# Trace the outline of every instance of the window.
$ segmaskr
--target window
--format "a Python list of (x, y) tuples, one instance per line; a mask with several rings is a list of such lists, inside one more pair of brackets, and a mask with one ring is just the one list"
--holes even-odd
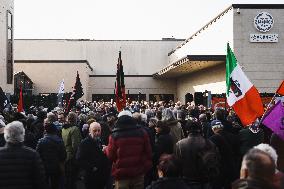
[(7, 14), (7, 84), (12, 84), (13, 80), (13, 16), (12, 14), (8, 9)]

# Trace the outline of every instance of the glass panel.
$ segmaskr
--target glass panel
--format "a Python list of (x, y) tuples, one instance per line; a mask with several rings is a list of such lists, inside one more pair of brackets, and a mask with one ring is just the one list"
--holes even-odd
[(13, 24), (13, 17), (10, 11), (8, 11), (7, 14), (7, 24), (8, 28), (12, 28)]

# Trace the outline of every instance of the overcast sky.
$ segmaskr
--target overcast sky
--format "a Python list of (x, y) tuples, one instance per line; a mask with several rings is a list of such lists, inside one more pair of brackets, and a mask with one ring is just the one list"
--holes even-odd
[(233, 3), (284, 3), (284, 0), (190, 0), (14, 0), (14, 15), (15, 39), (86, 39), (109, 40), (158, 40), (164, 37), (187, 38), (194, 32), (199, 29), (214, 17)]

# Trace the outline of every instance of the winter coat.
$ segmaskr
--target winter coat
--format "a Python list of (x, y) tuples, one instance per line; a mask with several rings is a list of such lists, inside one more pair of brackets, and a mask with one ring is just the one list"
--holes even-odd
[(3, 147), (4, 146), (6, 142), (4, 138), (4, 133), (0, 133), (0, 147)]
[(76, 158), (78, 161), (79, 165), (85, 172), (85, 183), (89, 186), (94, 186), (94, 188), (96, 188), (95, 186), (101, 186), (101, 188), (105, 185), (110, 175), (110, 163), (107, 157), (103, 152), (102, 149), (102, 145), (100, 139), (94, 139), (89, 136), (88, 135), (80, 144), (77, 153)]
[(65, 147), (67, 155), (66, 161), (73, 160), (75, 159), (76, 153), (79, 145), (81, 141), (81, 134), (78, 127), (74, 126), (71, 126), (67, 124), (63, 126), (62, 133), (62, 138), (64, 142)]
[(0, 147), (0, 188), (7, 189), (46, 189), (44, 169), (39, 154), (35, 151), (30, 148), (24, 146), (20, 143), (16, 144), (6, 143), (5, 147)]
[(157, 135), (157, 139), (155, 144), (153, 158), (154, 162), (153, 162), (155, 167), (156, 166), (161, 155), (165, 153), (168, 154), (172, 154), (173, 152), (173, 141), (172, 136), (168, 133), (161, 133)]
[(56, 135), (45, 134), (44, 138), (40, 139), (35, 150), (39, 153), (42, 160), (43, 161), (46, 172), (46, 173), (50, 175), (60, 173), (58, 172), (62, 171), (61, 166), (65, 160), (66, 158), (66, 153), (64, 144), (62, 139)]
[(191, 189), (182, 178), (172, 177), (173, 178), (167, 177), (163, 177), (165, 178), (160, 178), (156, 181), (152, 182), (146, 189)]
[(187, 138), (183, 139), (176, 144), (175, 153), (176, 157), (181, 161), (182, 167), (182, 176), (193, 182), (205, 183), (210, 181), (212, 177), (218, 177), (219, 171), (219, 154), (215, 144), (208, 140), (204, 138), (199, 134), (190, 133)]
[(179, 141), (184, 138), (184, 135), (183, 130), (180, 123), (179, 124), (178, 120), (170, 120), (172, 121), (168, 120), (170, 121), (165, 121), (165, 123), (169, 128), (170, 126), (171, 131), (170, 129), (170, 135), (171, 135), (173, 139), (173, 142), (174, 146), (172, 147), (175, 147), (175, 144)]
[(43, 137), (44, 133), (44, 120), (42, 119), (37, 119), (32, 123), (31, 130), (34, 135), (35, 135), (36, 141), (37, 141), (41, 138)]
[(218, 148), (220, 155), (220, 162), (221, 160), (220, 169), (220, 174), (219, 181), (218, 186), (223, 186), (226, 188), (231, 188), (231, 183), (238, 178), (238, 174), (239, 170), (237, 168), (237, 162), (233, 159), (235, 159), (233, 149), (229, 142), (228, 141), (224, 136), (226, 132), (224, 131), (220, 131), (220, 133), (216, 134), (215, 134), (209, 138), (216, 146)]
[(38, 141), (35, 136), (31, 131), (27, 130), (25, 131), (24, 144), (24, 145), (33, 149), (36, 149), (37, 143)]
[(112, 169), (112, 174), (116, 180), (128, 179), (143, 175), (152, 167), (152, 155), (149, 137), (145, 130), (137, 125), (135, 121), (132, 117), (124, 115), (119, 118), (113, 131), (109, 138), (109, 144), (105, 151), (109, 159), (113, 162)]
[(284, 140), (283, 140), (275, 134), (272, 134), (270, 142), (271, 146), (276, 150), (278, 156), (277, 165), (278, 163), (277, 167), (279, 171), (284, 172)]
[(240, 146), (240, 152), (242, 156), (250, 149), (255, 146), (263, 142), (264, 140), (264, 134), (262, 129), (260, 129), (257, 133), (253, 133), (249, 128), (245, 128), (241, 130), (240, 130), (239, 134)]
[(236, 181), (232, 184), (232, 189), (276, 189), (271, 184), (264, 181), (249, 179), (240, 179)]

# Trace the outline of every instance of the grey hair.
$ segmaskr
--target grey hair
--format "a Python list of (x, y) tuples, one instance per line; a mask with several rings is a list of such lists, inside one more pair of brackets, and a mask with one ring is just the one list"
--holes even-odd
[(6, 142), (9, 143), (20, 143), (24, 141), (25, 131), (24, 126), (23, 128), (23, 123), (22, 123), (18, 121), (14, 121), (6, 125), (6, 127), (4, 129), (4, 137)]
[(267, 144), (262, 143), (258, 145), (253, 148), (258, 149), (264, 152), (272, 158), (275, 163), (276, 167), (277, 166), (277, 162), (278, 156), (275, 149), (271, 146)]
[(167, 108), (163, 110), (162, 115), (162, 119), (163, 121), (167, 121), (176, 120), (176, 118), (173, 112), (170, 108)]

